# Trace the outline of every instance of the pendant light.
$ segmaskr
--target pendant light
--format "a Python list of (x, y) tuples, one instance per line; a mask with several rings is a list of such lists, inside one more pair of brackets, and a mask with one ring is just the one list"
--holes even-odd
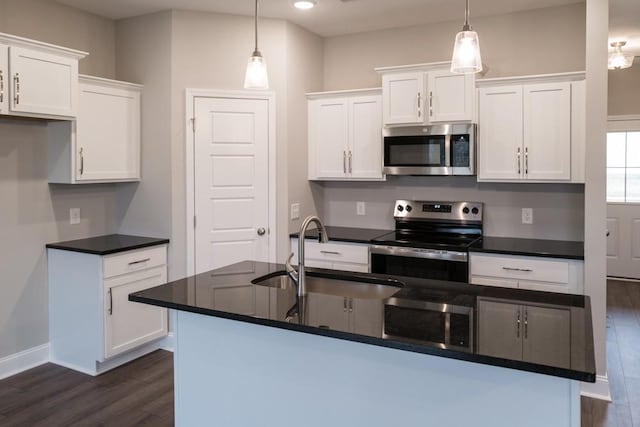
[(466, 0), (465, 13), (465, 22), (461, 32), (457, 33), (454, 46), (451, 65), (451, 72), (461, 74), (468, 74), (482, 72), (482, 64), (478, 36), (476, 32), (472, 30), (468, 23), (469, 19), (469, 0)]
[(317, 4), (317, 0), (292, 0), (292, 3), (294, 7), (305, 10), (313, 8)]
[(620, 41), (618, 42), (612, 42), (610, 45), (614, 48), (614, 52), (611, 53), (608, 58), (608, 69), (613, 70), (618, 70), (627, 68), (631, 67), (634, 59), (633, 55), (627, 54), (622, 53), (622, 47), (626, 45), (626, 41)]
[(268, 89), (268, 77), (266, 63), (258, 48), (258, 0), (255, 0), (255, 12), (254, 16), (255, 32), (255, 48), (253, 53), (248, 62), (245, 76), (244, 89)]

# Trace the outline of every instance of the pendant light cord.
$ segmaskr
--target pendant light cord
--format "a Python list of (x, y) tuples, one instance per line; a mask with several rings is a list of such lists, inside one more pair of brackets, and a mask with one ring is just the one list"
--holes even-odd
[(258, 44), (258, 0), (255, 0), (255, 4), (254, 23), (254, 28), (255, 44), (254, 55), (255, 57), (257, 52), (259, 57)]
[(463, 31), (470, 31), (469, 20), (469, 0), (466, 0), (465, 5), (465, 22), (463, 27)]

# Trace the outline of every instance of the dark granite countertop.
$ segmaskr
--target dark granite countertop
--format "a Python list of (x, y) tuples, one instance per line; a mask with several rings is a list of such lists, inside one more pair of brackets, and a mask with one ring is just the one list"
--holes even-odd
[(469, 248), (469, 252), (481, 252), (502, 254), (532, 256), (584, 260), (584, 243), (577, 241), (568, 241), (514, 238), (484, 236), (482, 240), (476, 243)]
[[(335, 226), (326, 226), (327, 232), (331, 241), (358, 243), (368, 244), (371, 240), (384, 234), (388, 233), (393, 230), (368, 229), (364, 228), (341, 227)], [(316, 229), (312, 229), (305, 232), (305, 237), (308, 238), (318, 239), (318, 232)], [(290, 237), (295, 238), (299, 236), (298, 232), (290, 233)]]
[(128, 235), (112, 234), (82, 239), (52, 243), (47, 244), (45, 248), (58, 249), (100, 255), (106, 255), (136, 249), (169, 243), (169, 239), (163, 238), (154, 238)]
[[(308, 294), (300, 300), (285, 274), (283, 265), (248, 261), (232, 265), (128, 295), (129, 300), (180, 310), (267, 326), (478, 363), (591, 382), (596, 381), (590, 301), (588, 296), (480, 286), (415, 278), (386, 276), (307, 268)], [(472, 332), (465, 337), (455, 336), (453, 332), (449, 341), (457, 345), (443, 345), (421, 335), (428, 331), (436, 331), (431, 337), (444, 333), (446, 323)], [(451, 314), (451, 322), (445, 322), (438, 308), (444, 304), (451, 310), (458, 307), (467, 317)], [(523, 316), (522, 325), (515, 322), (518, 311)], [(534, 335), (528, 345), (524, 345), (527, 334)], [(432, 307), (431, 311), (415, 309), (419, 307)], [(529, 311), (528, 329), (524, 329)], [(362, 285), (362, 280), (374, 285)], [(342, 280), (336, 283), (325, 279)]]

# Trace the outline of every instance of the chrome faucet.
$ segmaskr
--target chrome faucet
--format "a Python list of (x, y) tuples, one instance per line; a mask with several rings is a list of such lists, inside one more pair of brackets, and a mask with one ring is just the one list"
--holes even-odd
[(305, 235), (308, 227), (312, 222), (315, 223), (319, 233), (319, 239), (321, 243), (328, 243), (328, 235), (325, 227), (319, 217), (311, 215), (305, 218), (300, 228), (298, 240), (298, 268), (297, 272), (291, 263), (294, 253), (292, 252), (286, 262), (286, 272), (297, 285), (297, 295), (300, 296), (306, 295), (306, 283), (304, 259)]

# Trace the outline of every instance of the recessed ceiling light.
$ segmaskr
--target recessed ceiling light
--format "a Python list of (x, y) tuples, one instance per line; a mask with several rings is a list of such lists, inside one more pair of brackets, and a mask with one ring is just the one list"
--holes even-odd
[(313, 8), (317, 3), (317, 0), (293, 0), (292, 2), (293, 6), (299, 9), (304, 9), (304, 10)]

